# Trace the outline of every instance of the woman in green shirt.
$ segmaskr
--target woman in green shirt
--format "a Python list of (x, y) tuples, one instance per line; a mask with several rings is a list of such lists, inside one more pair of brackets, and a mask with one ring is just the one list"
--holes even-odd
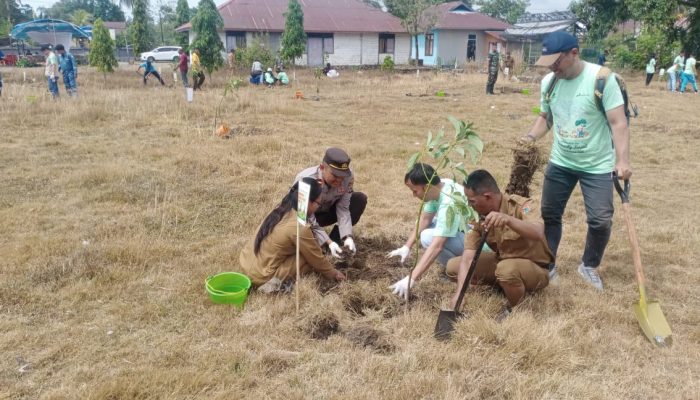
[(652, 54), (648, 63), (646, 66), (646, 86), (650, 86), (649, 85), (653, 78), (655, 71), (656, 62), (654, 53)]

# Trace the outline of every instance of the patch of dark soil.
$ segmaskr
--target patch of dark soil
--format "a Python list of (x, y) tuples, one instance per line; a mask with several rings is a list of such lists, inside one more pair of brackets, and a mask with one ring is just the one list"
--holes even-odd
[(319, 340), (324, 340), (339, 331), (340, 325), (338, 318), (333, 312), (324, 311), (310, 317), (305, 321), (303, 321), (303, 328), (308, 333), (311, 338)]
[(525, 197), (530, 197), (530, 185), (534, 175), (537, 170), (543, 167), (546, 160), (541, 156), (539, 148), (532, 142), (518, 141), (512, 149), (513, 157), (513, 164), (511, 168), (510, 180), (505, 189), (505, 193), (513, 194)]
[(386, 333), (371, 326), (364, 324), (359, 324), (352, 327), (345, 333), (345, 337), (353, 343), (362, 347), (369, 348), (379, 353), (390, 353), (395, 351), (396, 347), (389, 339)]
[(336, 267), (344, 271), (348, 276), (351, 281), (363, 280), (364, 281), (373, 281), (386, 278), (393, 279), (400, 277), (406, 273), (397, 268), (401, 265), (394, 259), (387, 258), (387, 254), (396, 247), (396, 241), (385, 237), (361, 237), (356, 240), (357, 249), (357, 253), (353, 256), (336, 263)]

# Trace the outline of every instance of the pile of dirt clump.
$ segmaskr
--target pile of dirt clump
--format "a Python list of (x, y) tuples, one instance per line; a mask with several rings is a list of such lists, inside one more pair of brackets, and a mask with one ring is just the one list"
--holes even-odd
[(311, 338), (319, 340), (324, 340), (339, 331), (340, 325), (339, 321), (336, 315), (329, 311), (322, 311), (305, 318), (301, 321), (302, 329), (308, 333)]
[(357, 316), (365, 316), (366, 310), (381, 311), (384, 318), (390, 318), (396, 315), (401, 311), (402, 303), (399, 297), (395, 296), (387, 289), (374, 287), (367, 283), (362, 282), (353, 285), (345, 286), (341, 293), (342, 303), (345, 309)]
[(346, 331), (344, 334), (347, 339), (356, 345), (371, 349), (380, 353), (392, 353), (397, 347), (391, 342), (386, 333), (371, 326), (366, 324), (357, 324)]
[(505, 189), (506, 194), (513, 194), (525, 197), (530, 197), (530, 185), (536, 171), (544, 166), (545, 160), (541, 155), (539, 147), (536, 146), (534, 142), (528, 142), (519, 140), (512, 150), (513, 156), (513, 164), (511, 168), (510, 180)]

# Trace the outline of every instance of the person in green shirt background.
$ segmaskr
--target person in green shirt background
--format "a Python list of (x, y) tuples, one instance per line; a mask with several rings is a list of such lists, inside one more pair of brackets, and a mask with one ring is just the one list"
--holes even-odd
[(289, 80), (288, 76), (284, 70), (281, 66), (277, 68), (277, 76), (278, 82), (282, 85), (287, 85), (289, 84)]
[(48, 87), (49, 91), (54, 99), (59, 98), (58, 79), (59, 65), (58, 58), (49, 45), (42, 45), (41, 50), (46, 58), (45, 63), (45, 75), (47, 79), (48, 83)]
[(656, 63), (655, 54), (652, 54), (646, 66), (646, 86), (650, 86), (649, 85), (653, 78), (654, 74), (656, 70)]
[(673, 83), (673, 87), (672, 91), (677, 91), (678, 89), (677, 85), (681, 82), (682, 74), (684, 69), (685, 61), (685, 52), (681, 51), (678, 56), (676, 56), (674, 60), (675, 82)]
[(687, 83), (691, 83), (695, 93), (698, 94), (698, 89), (695, 76), (696, 76), (696, 68), (695, 70), (696, 61), (692, 53), (688, 52), (687, 55), (688, 56), (685, 62), (685, 68), (682, 74), (681, 86), (680, 87), (680, 92), (684, 94)]

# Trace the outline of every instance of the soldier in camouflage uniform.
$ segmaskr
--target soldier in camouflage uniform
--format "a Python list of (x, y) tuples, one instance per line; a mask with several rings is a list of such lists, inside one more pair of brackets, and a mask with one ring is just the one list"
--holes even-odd
[(499, 54), (495, 49), (489, 53), (488, 58), (488, 78), (486, 88), (486, 93), (493, 95), (494, 93), (494, 87), (498, 77), (499, 63)]

